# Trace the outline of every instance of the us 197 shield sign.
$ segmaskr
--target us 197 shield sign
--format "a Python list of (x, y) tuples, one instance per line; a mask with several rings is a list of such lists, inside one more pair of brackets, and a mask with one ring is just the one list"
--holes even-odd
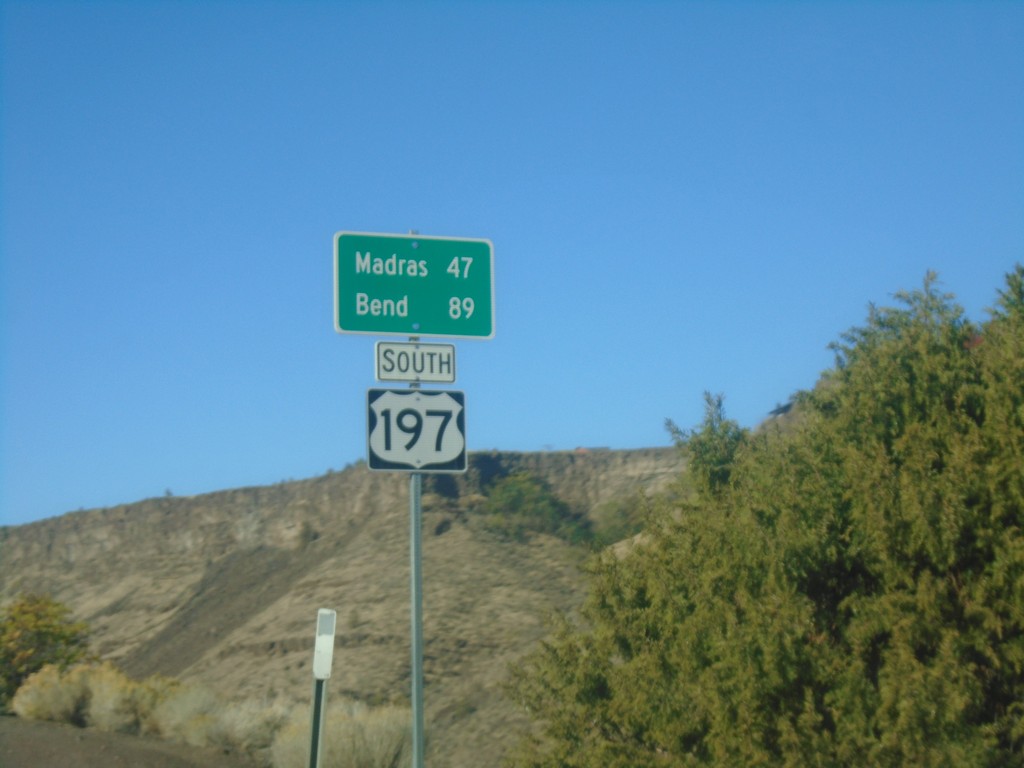
[(464, 391), (448, 391), (370, 389), (368, 393), (368, 465), (371, 470), (391, 470), (421, 472), (442, 472), (457, 473), (466, 471), (466, 460)]

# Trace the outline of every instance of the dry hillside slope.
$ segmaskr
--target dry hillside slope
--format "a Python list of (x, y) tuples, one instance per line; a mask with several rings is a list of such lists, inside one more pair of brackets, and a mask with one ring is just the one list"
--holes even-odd
[[(311, 691), (310, 661), (317, 608), (335, 608), (339, 617), (331, 696), (344, 695), (370, 702), (406, 700), (409, 687), (408, 481), (405, 474), (372, 473), (361, 465), (313, 479), (183, 498), (167, 497), (111, 508), (79, 512), (23, 526), (0, 528), (0, 603), (23, 591), (49, 592), (92, 626), (95, 650), (137, 678), (159, 673), (202, 682), (236, 699), (277, 695), (305, 702)], [(455, 767), (497, 764), (522, 721), (499, 690), (508, 666), (542, 637), (551, 611), (572, 609), (582, 599), (581, 551), (557, 539), (538, 535), (525, 543), (506, 542), (481, 526), (472, 509), (496, 477), (523, 470), (547, 481), (556, 494), (577, 509), (593, 511), (605, 503), (665, 487), (682, 469), (679, 454), (670, 448), (629, 451), (473, 454), (466, 475), (427, 477), (424, 488), (425, 671), (430, 764)]]

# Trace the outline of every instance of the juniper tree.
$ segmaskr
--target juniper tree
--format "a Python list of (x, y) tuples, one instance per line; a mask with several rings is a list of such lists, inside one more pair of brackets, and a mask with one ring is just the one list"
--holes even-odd
[(720, 472), (696, 484), (698, 494), (663, 510), (637, 546), (624, 556), (605, 553), (592, 562), (590, 595), (577, 622), (563, 619), (551, 637), (519, 667), (511, 689), (540, 725), (512, 761), (519, 766), (672, 766), (1019, 765), (1024, 748), (1024, 270), (1017, 266), (987, 323), (975, 326), (929, 274), (920, 290), (897, 294), (898, 306), (871, 309), (866, 324), (843, 335), (835, 346), (836, 363), (813, 390), (797, 397), (795, 426), (724, 437), (721, 401), (707, 400), (710, 411), (702, 430), (681, 434), (683, 446), (711, 447)]

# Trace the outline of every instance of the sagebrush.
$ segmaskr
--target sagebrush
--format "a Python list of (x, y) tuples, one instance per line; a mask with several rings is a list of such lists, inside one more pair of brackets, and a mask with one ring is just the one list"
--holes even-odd
[[(26, 719), (56, 721), (106, 731), (155, 736), (196, 746), (214, 746), (248, 752), (276, 768), (300, 768), (308, 763), (311, 729), (311, 705), (275, 699), (238, 702), (225, 701), (208, 689), (157, 675), (138, 682), (130, 679), (109, 662), (78, 665), (64, 670), (50, 664), (28, 677), (11, 702), (14, 713)], [(409, 751), (411, 715), (407, 709), (392, 706), (370, 707), (357, 702), (341, 701), (329, 707), (324, 732), (323, 768), (393, 768), (405, 763)]]

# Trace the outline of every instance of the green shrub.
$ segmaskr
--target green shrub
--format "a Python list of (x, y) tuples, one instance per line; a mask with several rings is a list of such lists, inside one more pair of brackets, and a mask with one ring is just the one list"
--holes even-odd
[(286, 723), (294, 707), (290, 704), (279, 699), (260, 701), (250, 701), (226, 704), (221, 710), (209, 735), (210, 743), (217, 746), (235, 748), (252, 753), (270, 748), (275, 735)]
[[(325, 768), (396, 768), (407, 764), (411, 754), (411, 716), (409, 710), (390, 706), (371, 708), (358, 703), (345, 702), (328, 707), (324, 724), (321, 766)], [(277, 732), (271, 750), (272, 765), (276, 768), (305, 768), (308, 764), (311, 733), (310, 708), (297, 707), (285, 725)]]
[(22, 684), (11, 701), (11, 709), (18, 716), (27, 719), (70, 723), (80, 725), (84, 725), (84, 711), (87, 694), (81, 683), (81, 677), (70, 680), (65, 677), (57, 666), (50, 664), (30, 675)]
[(19, 716), (28, 719), (45, 720), (94, 727), (101, 731), (139, 733), (140, 720), (147, 715), (145, 700), (139, 696), (141, 685), (131, 680), (108, 662), (96, 664), (82, 664), (63, 670), (50, 664), (28, 678), (19, 689), (12, 700), (12, 710)]
[(155, 675), (144, 679), (136, 684), (133, 690), (135, 709), (137, 713), (139, 733), (143, 735), (160, 735), (160, 728), (155, 715), (158, 704), (165, 700), (182, 687), (182, 683), (172, 678), (159, 675)]
[(638, 534), (642, 529), (649, 513), (650, 501), (641, 492), (627, 497), (608, 501), (598, 506), (592, 513), (593, 544), (597, 547), (609, 546)]
[[(308, 757), (310, 707), (277, 700), (225, 702), (208, 689), (157, 675), (136, 683), (108, 662), (96, 664), (81, 664), (64, 670), (49, 664), (28, 677), (12, 699), (12, 709), (19, 717), (93, 727), (100, 730), (150, 735), (198, 746), (228, 747), (254, 754), (273, 752), (274, 765), (305, 766)], [(325, 748), (335, 755), (322, 765), (349, 768), (369, 768), (398, 766), (408, 753), (410, 712), (394, 707), (370, 708), (359, 703), (343, 702), (330, 709), (325, 732)]]
[(492, 486), (481, 508), (487, 527), (505, 537), (517, 541), (525, 541), (533, 534), (541, 533), (556, 536), (572, 543), (582, 543), (590, 540), (592, 536), (589, 522), (585, 516), (574, 511), (553, 493), (544, 481), (525, 472), (519, 472), (499, 479)]
[(151, 714), (151, 719), (157, 734), (165, 738), (183, 742), (195, 746), (206, 746), (212, 743), (212, 736), (217, 728), (217, 717), (223, 705), (216, 695), (208, 689), (200, 686), (180, 685), (171, 690), (167, 696), (157, 701)]
[(85, 715), (85, 724), (102, 731), (115, 732), (138, 733), (140, 716), (138, 709), (137, 684), (108, 662), (92, 667), (84, 668), (83, 685), (89, 692)]

